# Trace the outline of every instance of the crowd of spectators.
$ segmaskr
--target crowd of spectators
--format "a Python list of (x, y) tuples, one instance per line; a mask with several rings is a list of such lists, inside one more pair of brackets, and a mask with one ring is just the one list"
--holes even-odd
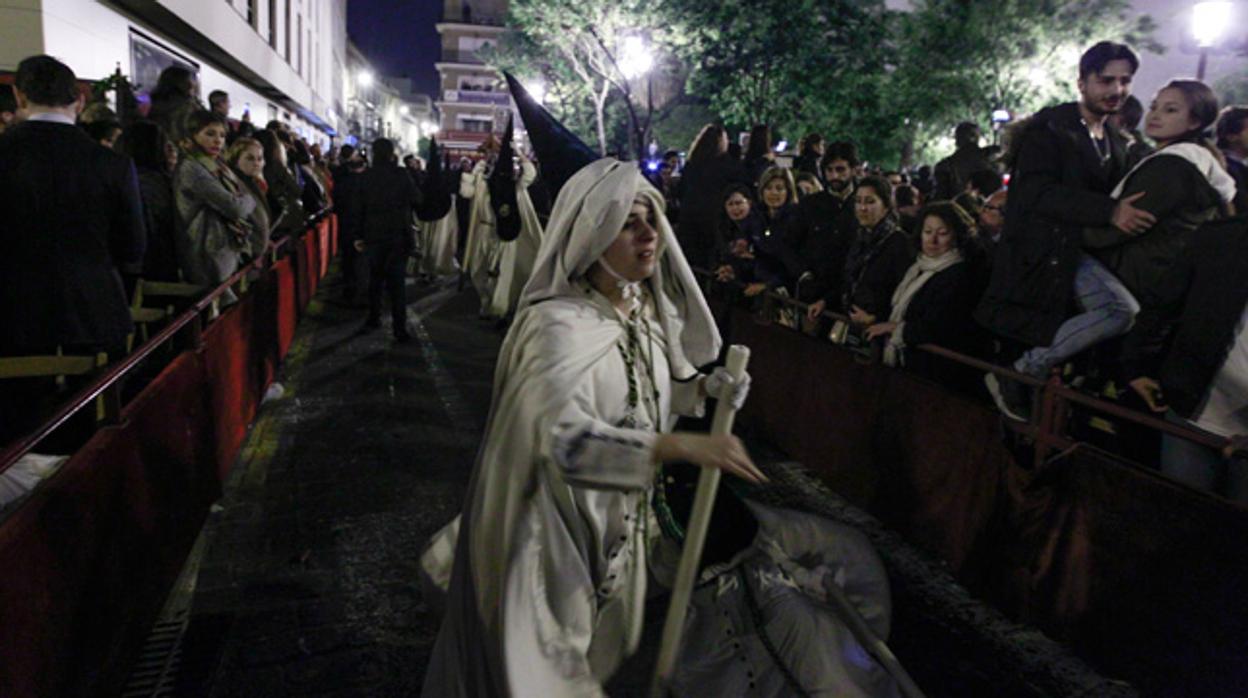
[[(278, 120), (257, 129), (246, 112), (241, 120), (229, 119), (229, 94), (213, 90), (205, 108), (196, 74), (176, 66), (164, 70), (150, 96), (150, 106), (123, 124), (105, 102), (88, 103), (89, 93), (68, 66), (49, 56), (32, 56), (19, 63), (13, 86), (0, 84), (0, 202), (7, 221), (0, 231), (7, 252), (0, 256), (0, 356), (106, 355), (110, 363), (122, 359), (134, 344), (133, 305), (141, 281), (179, 283), (181, 296), (170, 301), (187, 304), (272, 252), (281, 238), (304, 231), (309, 217), (331, 205), (336, 172), (349, 172), (364, 160), (350, 148), (325, 154)], [(0, 399), (0, 443), (6, 443), (37, 426), (57, 398), (43, 379), (6, 380)], [(235, 301), (232, 290), (220, 297), (223, 305)]]
[[(1219, 239), (1229, 254), (1247, 235), (1244, 213), (1248, 148), (1248, 107), (1220, 107), (1212, 89), (1196, 80), (1173, 80), (1153, 96), (1147, 108), (1128, 94), (1140, 60), (1127, 46), (1104, 41), (1088, 49), (1079, 63), (1079, 101), (1045, 109), (1008, 127), (1001, 146), (985, 145), (979, 127), (969, 121), (954, 128), (955, 152), (933, 166), (888, 172), (861, 162), (854, 144), (806, 133), (792, 161), (778, 157), (770, 128), (753, 127), (742, 159), (731, 154), (725, 130), (710, 124), (696, 138), (675, 184), (664, 178), (664, 193), (679, 211), (679, 234), (691, 263), (709, 271), (727, 297), (771, 313), (785, 301), (759, 299), (768, 290), (806, 305), (802, 330), (871, 352), (889, 365), (904, 367), (990, 396), (1008, 418), (1029, 420), (1034, 391), (1028, 380), (990, 374), (972, 382), (915, 347), (934, 343), (1041, 380), (1060, 375), (1095, 392), (1232, 439), (1248, 433), (1248, 318), (1242, 293), (1226, 293), (1214, 322), (1207, 309), (1189, 310), (1214, 325), (1200, 339), (1202, 372), (1181, 371), (1174, 356), (1194, 353), (1189, 317), (1178, 312), (1191, 295), (1176, 279), (1185, 279), (1192, 289), (1207, 289)], [(1213, 453), (1205, 460), (1223, 465), (1195, 467), (1172, 446), (1163, 452), (1162, 469), (1202, 487), (1225, 480), (1230, 496), (1248, 500), (1248, 464)]]

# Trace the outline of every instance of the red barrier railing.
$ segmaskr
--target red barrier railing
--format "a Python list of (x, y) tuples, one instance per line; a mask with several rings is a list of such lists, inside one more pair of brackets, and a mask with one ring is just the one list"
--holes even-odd
[[(53, 473), (4, 511), (0, 534), (0, 696), (119, 695), (128, 672), (223, 485), (293, 337), (304, 307), (336, 245), (334, 217), (320, 214), (305, 232), (278, 244), (287, 253), (242, 270), (204, 296), (130, 356), (114, 365), (58, 409), (52, 419), (5, 450), (5, 467), (101, 394), (119, 394), (120, 383), (144, 358), (183, 332), (190, 346), (179, 352), (123, 406), (118, 403), (115, 422), (100, 428)], [(206, 326), (202, 316), (232, 286), (239, 287), (239, 299)]]
[[(0, 451), (0, 473), (5, 471), (29, 452), (41, 441), (104, 393), (119, 388), (120, 382), (142, 362), (181, 331), (189, 327), (192, 347), (199, 346), (203, 329), (203, 313), (215, 304), (220, 297), (241, 283), (254, 271), (268, 268), (277, 253), (303, 239), (303, 234), (284, 237), (273, 245), (272, 254), (265, 254), (237, 271), (230, 277), (197, 301), (154, 336), (138, 347), (122, 360), (106, 369), (104, 373), (74, 395), (60, 407), (44, 422), (29, 434), (16, 440)], [(307, 228), (311, 229), (331, 213), (326, 209), (308, 218)]]

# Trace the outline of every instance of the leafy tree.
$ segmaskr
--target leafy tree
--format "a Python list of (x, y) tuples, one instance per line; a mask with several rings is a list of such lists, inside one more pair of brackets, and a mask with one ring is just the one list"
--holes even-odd
[(1217, 81), (1213, 86), (1222, 106), (1248, 104), (1248, 69), (1244, 69), (1226, 76)]
[(682, 0), (671, 7), (671, 14), (685, 31), (674, 42), (677, 53), (690, 68), (689, 91), (708, 100), (712, 109), (732, 127), (743, 128), (761, 122), (795, 138), (809, 129), (862, 141), (884, 107), (879, 86), (885, 75), (884, 56), (889, 46), (888, 16), (882, 0), (786, 0), (782, 2), (753, 2), (749, 0)]
[(993, 109), (1006, 109), (1019, 116), (1042, 107), (1071, 99), (1074, 94), (1078, 60), (1085, 47), (1103, 39), (1123, 41), (1141, 50), (1165, 51), (1152, 37), (1156, 25), (1149, 16), (1131, 17), (1129, 0), (914, 0), (914, 12), (898, 15), (897, 65), (887, 86), (901, 112), (911, 119), (901, 136), (904, 141), (926, 143), (937, 142), (956, 122), (970, 120), (986, 125)]
[(608, 100), (615, 93), (633, 128), (631, 137), (638, 155), (649, 125), (649, 114), (644, 121), (637, 113), (633, 93), (635, 80), (626, 75), (620, 49), (628, 36), (644, 36), (651, 45), (664, 46), (670, 28), (665, 19), (665, 5), (659, 0), (512, 0), (508, 13), (508, 25), (515, 28), (506, 35), (491, 61), (501, 67), (509, 61), (520, 63), (556, 78), (550, 82), (569, 101), (588, 98), (593, 108), (594, 126), (600, 151), (606, 153), (609, 141)]

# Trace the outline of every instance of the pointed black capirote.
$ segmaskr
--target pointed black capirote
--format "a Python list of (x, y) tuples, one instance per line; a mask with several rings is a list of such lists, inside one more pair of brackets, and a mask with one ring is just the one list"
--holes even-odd
[(583, 167), (599, 159), (600, 155), (565, 127), (535, 100), (513, 75), (503, 72), (533, 147), (542, 176), (554, 197), (568, 179)]
[(417, 209), (417, 218), (422, 221), (433, 221), (440, 220), (450, 211), (452, 200), (450, 183), (442, 171), (436, 140), (431, 136), (426, 159), (427, 175), (424, 179), (421, 195), (421, 202)]
[(490, 197), (491, 206), (495, 214), (496, 223), (495, 232), (504, 243), (514, 240), (519, 236), (521, 229), (521, 221), (517, 204), (515, 166), (513, 143), (513, 122), (509, 116), (508, 122), (494, 167), (487, 181)]

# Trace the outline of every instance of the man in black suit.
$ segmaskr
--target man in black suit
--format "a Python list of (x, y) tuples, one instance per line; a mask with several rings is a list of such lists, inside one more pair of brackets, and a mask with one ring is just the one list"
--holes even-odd
[[(18, 64), (14, 95), (29, 117), (0, 136), (0, 210), (5, 214), (0, 229), (0, 355), (52, 354), (60, 347), (66, 354), (108, 352), (111, 360), (124, 353), (126, 336), (133, 328), (118, 266), (142, 261), (145, 243), (144, 220), (136, 173), (130, 159), (97, 144), (73, 123), (84, 102), (75, 76), (67, 66), (48, 56), (33, 56)], [(0, 402), (0, 416), (6, 432), (14, 426), (4, 405), (14, 403), (9, 399)], [(20, 391), (5, 389), (6, 399)]]
[[(1124, 104), (1140, 61), (1128, 46), (1102, 41), (1086, 51), (1080, 59), (1078, 86), (1081, 100), (1038, 111), (1018, 136), (1020, 144), (1012, 173), (1004, 229), (996, 252), (988, 287), (976, 312), (976, 320), (996, 334), (1032, 347), (1013, 364), (1016, 371), (1043, 380), (1050, 370), (1088, 347), (1127, 332), (1140, 306), (1128, 290), (1101, 264), (1081, 249), (1083, 227), (1112, 226), (1132, 235), (1145, 231), (1156, 221), (1153, 215), (1132, 205), (1143, 193), (1117, 200), (1109, 194), (1126, 172), (1126, 144), (1123, 136), (1105, 121)], [(1026, 421), (1029, 416), (1031, 399), (1027, 387), (1020, 383), (990, 374), (984, 379), (997, 405), (1007, 417)], [(1080, 313), (1066, 317), (1072, 301), (1079, 306)]]
[(400, 342), (410, 341), (406, 323), (406, 262), (412, 247), (411, 217), (422, 201), (420, 191), (404, 167), (400, 166), (393, 141), (382, 138), (372, 143), (373, 166), (355, 178), (346, 198), (347, 237), (367, 261), (369, 272), (369, 311), (365, 329), (379, 328), (383, 283), (390, 298), (394, 338)]

